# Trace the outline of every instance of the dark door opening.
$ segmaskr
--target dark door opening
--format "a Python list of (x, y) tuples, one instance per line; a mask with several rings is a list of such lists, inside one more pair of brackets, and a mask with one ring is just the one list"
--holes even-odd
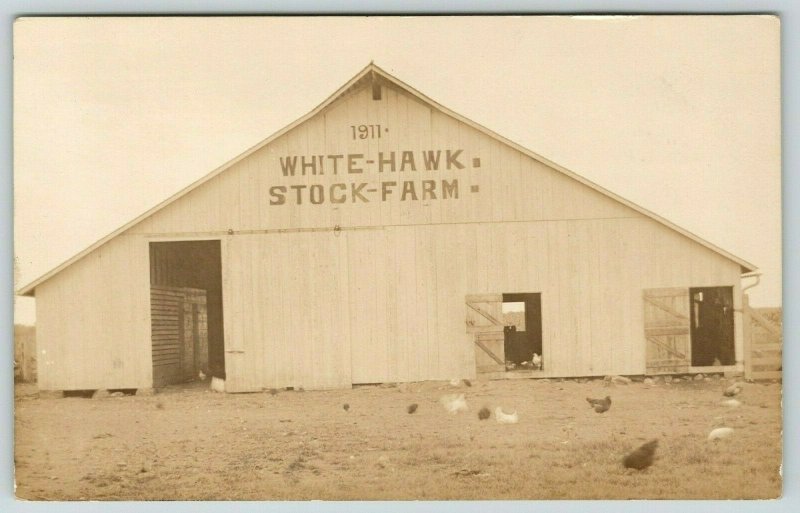
[(542, 334), (541, 293), (514, 293), (512, 294), (503, 294), (504, 340), (504, 348), (506, 367), (510, 369), (521, 368), (542, 369)]
[(735, 365), (735, 359), (733, 305), (733, 294), (732, 287), (707, 287), (703, 288), (690, 288), (690, 299), (691, 303), (690, 314), (691, 357), (692, 366)]
[(150, 255), (151, 311), (153, 356), (154, 386), (182, 382), (195, 377), (202, 372), (225, 379), (225, 362), (223, 320), (221, 251), (219, 240), (199, 241), (152, 242), (149, 247)]

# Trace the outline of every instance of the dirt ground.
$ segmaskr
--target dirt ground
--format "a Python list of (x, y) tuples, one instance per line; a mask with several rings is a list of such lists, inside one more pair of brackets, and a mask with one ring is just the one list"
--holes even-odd
[[(744, 383), (740, 407), (721, 406), (722, 390), (731, 383), (717, 378), (707, 381), (613, 384), (600, 380), (525, 380), (481, 381), (455, 387), (444, 381), (330, 391), (281, 391), (276, 394), (220, 394), (209, 391), (206, 383), (168, 388), (151, 397), (130, 396), (99, 399), (37, 397), (35, 385), (16, 386), (16, 467), (17, 497), (28, 499), (201, 500), (394, 499), (724, 498), (775, 498), (781, 494), (781, 384)], [(626, 452), (655, 437), (661, 441), (655, 464), (645, 471), (625, 470), (620, 461)], [(519, 412), (518, 424), (498, 424), (494, 417), (480, 421), (477, 413), (482, 406)], [(439, 401), (441, 395), (463, 392), (470, 409), (449, 415)], [(598, 415), (589, 407), (584, 398), (607, 396), (614, 400), (610, 411)], [(711, 429), (722, 426), (735, 428), (732, 437), (714, 442), (706, 440)], [(412, 402), (419, 405), (414, 415), (405, 411)]]

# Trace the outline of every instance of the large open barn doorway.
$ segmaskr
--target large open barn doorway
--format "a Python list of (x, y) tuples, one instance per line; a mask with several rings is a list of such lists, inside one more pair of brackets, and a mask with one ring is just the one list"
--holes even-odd
[(198, 241), (150, 242), (151, 321), (153, 356), (153, 374), (154, 386), (184, 382), (195, 378), (201, 372), (225, 379), (225, 360), (223, 326), (221, 250), (219, 240)]
[(704, 287), (704, 288), (690, 288), (691, 307), (690, 312), (691, 347), (691, 360), (693, 366), (735, 365), (733, 302), (732, 287)]

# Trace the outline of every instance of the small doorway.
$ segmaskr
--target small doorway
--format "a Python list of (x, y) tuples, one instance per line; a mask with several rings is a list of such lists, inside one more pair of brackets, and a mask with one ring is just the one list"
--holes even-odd
[(225, 363), (222, 298), (221, 249), (219, 240), (201, 241), (151, 242), (149, 246), (150, 259), (151, 309), (151, 325), (154, 387), (178, 383), (196, 378), (200, 373), (225, 379)]
[(693, 366), (735, 365), (733, 302), (733, 294), (732, 287), (704, 287), (702, 288), (690, 288), (690, 301), (691, 362)]
[(502, 295), (502, 310), (504, 329), (504, 353), (507, 370), (524, 369), (542, 370), (543, 366), (542, 357), (542, 331), (541, 308), (541, 293), (514, 293)]
[[(510, 294), (482, 293), (466, 295), (466, 332), (472, 336), (475, 348), (476, 369), (478, 373), (503, 373), (507, 371), (536, 370), (543, 370), (541, 293), (516, 293)], [(522, 376), (519, 372), (514, 376)]]

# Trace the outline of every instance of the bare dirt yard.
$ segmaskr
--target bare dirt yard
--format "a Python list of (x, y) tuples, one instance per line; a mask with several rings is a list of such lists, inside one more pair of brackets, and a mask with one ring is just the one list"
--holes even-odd
[[(738, 407), (722, 406), (722, 391), (731, 382), (717, 378), (707, 381), (614, 384), (601, 380), (526, 380), (480, 381), (458, 387), (442, 382), (366, 387), (332, 391), (287, 391), (232, 395), (209, 392), (205, 383), (169, 388), (151, 397), (129, 396), (98, 399), (37, 397), (35, 385), (16, 386), (16, 467), (17, 497), (28, 499), (201, 500), (514, 499), (610, 498), (775, 498), (781, 494), (781, 384), (745, 383)], [(626, 452), (655, 437), (661, 441), (654, 466), (642, 471), (624, 469), (620, 461)], [(449, 415), (439, 401), (442, 394), (464, 393), (469, 410)], [(604, 414), (594, 413), (584, 398), (612, 396), (612, 408)], [(496, 406), (519, 413), (518, 424), (498, 424), (493, 413)], [(735, 428), (731, 437), (713, 442), (706, 440), (711, 429), (722, 426)], [(484, 405), (493, 410), (490, 419), (480, 421), (477, 414)], [(411, 403), (419, 404), (415, 414), (406, 413)]]

